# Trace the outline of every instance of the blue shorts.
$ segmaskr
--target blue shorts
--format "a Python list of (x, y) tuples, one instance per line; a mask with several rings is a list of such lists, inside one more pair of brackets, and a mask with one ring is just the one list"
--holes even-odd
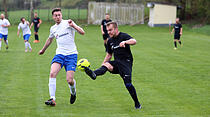
[(57, 56), (56, 54), (52, 60), (51, 64), (55, 63), (54, 62), (62, 64), (61, 65), (61, 69), (64, 65), (66, 71), (76, 71), (77, 61), (77, 54), (67, 55), (66, 56), (61, 54), (57, 54)]
[(24, 40), (27, 40), (28, 41), (30, 37), (30, 34), (26, 34), (23, 36)]
[(0, 33), (0, 39), (3, 39), (4, 37), (4, 40), (7, 40), (7, 36), (9, 35), (4, 35)]

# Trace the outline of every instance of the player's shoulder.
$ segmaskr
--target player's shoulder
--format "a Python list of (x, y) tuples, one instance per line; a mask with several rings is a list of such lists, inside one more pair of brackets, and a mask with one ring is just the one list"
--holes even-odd
[(55, 29), (57, 26), (57, 24), (53, 24), (55, 25), (51, 26), (50, 31)]
[(122, 32), (120, 32), (119, 35), (124, 37), (125, 36), (131, 36), (129, 34)]

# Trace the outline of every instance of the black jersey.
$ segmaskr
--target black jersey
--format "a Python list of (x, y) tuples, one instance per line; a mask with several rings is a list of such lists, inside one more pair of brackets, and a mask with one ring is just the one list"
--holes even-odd
[(40, 18), (38, 17), (36, 18), (34, 18), (33, 21), (35, 27), (37, 27), (37, 26), (40, 22)]
[(103, 21), (102, 19), (101, 25), (103, 25), (103, 30), (106, 35), (108, 33), (106, 27), (107, 23), (113, 21), (110, 19), (108, 20), (104, 19)]
[(110, 38), (107, 43), (107, 47), (108, 51), (106, 51), (110, 54), (114, 54), (114, 59), (117, 60), (128, 60), (133, 61), (133, 59), (132, 54), (130, 49), (130, 45), (127, 45), (127, 43), (124, 49), (124, 47), (120, 47), (119, 44), (123, 41), (124, 41), (128, 40), (132, 38), (131, 36), (125, 33), (121, 32), (120, 32), (118, 36), (114, 38)]
[(174, 24), (174, 27), (175, 33), (173, 34), (178, 35), (180, 34), (180, 29), (181, 31), (182, 26), (179, 22), (178, 24)]

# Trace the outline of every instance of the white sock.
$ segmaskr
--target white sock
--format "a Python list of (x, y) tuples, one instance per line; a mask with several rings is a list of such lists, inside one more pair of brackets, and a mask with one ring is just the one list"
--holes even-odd
[(27, 50), (28, 46), (27, 42), (25, 42), (25, 50)]
[(56, 85), (56, 78), (49, 78), (49, 88), (50, 98), (53, 98), (54, 101), (55, 99)]
[(1, 51), (1, 46), (2, 42), (0, 40), (0, 49)]
[(8, 40), (6, 40), (6, 45), (8, 45)]
[(73, 79), (74, 83), (74, 85), (72, 86), (69, 84), (68, 84), (70, 89), (70, 93), (73, 95), (77, 94), (76, 93), (76, 83), (75, 79)]
[(30, 50), (31, 48), (31, 46), (29, 42), (28, 41), (28, 46)]

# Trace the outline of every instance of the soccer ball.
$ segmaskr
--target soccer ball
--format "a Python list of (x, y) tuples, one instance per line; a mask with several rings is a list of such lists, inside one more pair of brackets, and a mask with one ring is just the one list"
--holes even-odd
[(84, 68), (82, 67), (90, 67), (90, 62), (89, 64), (88, 60), (83, 58), (84, 59), (80, 59), (77, 63), (77, 66), (78, 70), (83, 71), (84, 71)]

